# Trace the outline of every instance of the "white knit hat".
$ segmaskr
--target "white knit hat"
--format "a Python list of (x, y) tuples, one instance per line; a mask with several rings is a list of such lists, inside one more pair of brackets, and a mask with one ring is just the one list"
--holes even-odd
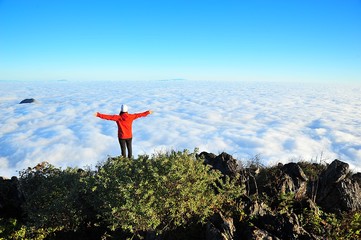
[(121, 106), (121, 112), (128, 112), (128, 106), (124, 104)]

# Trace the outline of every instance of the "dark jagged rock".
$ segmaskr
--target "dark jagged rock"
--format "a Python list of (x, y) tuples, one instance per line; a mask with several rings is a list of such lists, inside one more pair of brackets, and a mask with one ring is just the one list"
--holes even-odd
[[(289, 163), (284, 165), (282, 164), (269, 168), (265, 168), (261, 169), (260, 173), (256, 177), (256, 181), (255, 185), (250, 177), (249, 182), (247, 186), (250, 185), (250, 193), (254, 193), (259, 194), (261, 193), (265, 194), (269, 196), (277, 196), (287, 194), (294, 194), (297, 199), (301, 199), (306, 195), (307, 191), (307, 185), (308, 181), (307, 177), (303, 171), (298, 164), (294, 163)], [(254, 185), (259, 191), (258, 193), (254, 189)], [(252, 174), (249, 175), (252, 177)]]
[(295, 197), (299, 199), (305, 196), (307, 192), (307, 181), (308, 181), (307, 177), (301, 168), (297, 163), (287, 163), (281, 167), (281, 171), (282, 171), (284, 175), (283, 178), (284, 179), (281, 190), (281, 193), (284, 193), (291, 192), (295, 194)]
[(346, 178), (346, 177), (349, 172), (349, 166), (347, 163), (340, 161), (336, 159), (332, 162), (320, 176), (322, 183), (337, 183), (341, 181)]
[(244, 203), (244, 211), (247, 216), (251, 217), (258, 216), (262, 216), (268, 213), (269, 213), (269, 208), (265, 203), (257, 201), (258, 200), (253, 200), (246, 196), (243, 196), (242, 202)]
[(215, 154), (204, 152), (202, 152), (197, 156), (204, 159), (205, 164), (211, 165), (213, 169), (217, 169), (218, 170), (224, 175), (226, 175), (232, 177), (236, 176), (238, 167), (237, 160), (235, 159), (230, 155), (224, 152), (217, 156)]
[(275, 214), (268, 214), (259, 217), (255, 223), (256, 227), (263, 230), (262, 232), (270, 236), (275, 236), (270, 239), (311, 239), (310, 235), (302, 228), (300, 223), (296, 214), (281, 214), (283, 215), (278, 214), (274, 215)]
[(226, 218), (220, 213), (216, 213), (216, 214), (212, 216), (210, 220), (207, 224), (206, 231), (206, 240), (230, 240), (234, 239), (235, 226), (234, 226), (232, 218)]
[(36, 100), (33, 98), (29, 98), (31, 99), (26, 99), (22, 100), (19, 104), (30, 103), (34, 103)]
[(308, 198), (305, 198), (299, 201), (296, 201), (293, 205), (293, 211), (298, 214), (302, 214), (305, 210), (309, 212), (312, 212), (318, 215), (320, 212), (320, 210), (317, 205), (313, 200)]
[(258, 228), (257, 227), (253, 227), (248, 233), (245, 239), (260, 240), (279, 240), (279, 238), (275, 236), (274, 236), (266, 231)]
[(324, 172), (322, 172), (319, 178), (319, 185), (317, 195), (317, 199), (316, 203), (320, 205), (324, 210), (332, 212), (349, 211), (361, 210), (361, 190), (357, 178), (349, 178), (349, 165), (345, 163), (338, 160), (334, 160), (328, 167)]
[(297, 163), (288, 163), (284, 165), (283, 165), (281, 169), (284, 173), (288, 174), (296, 184), (297, 185), (299, 185), (298, 182), (301, 181), (303, 182), (308, 180), (306, 175), (305, 175), (303, 171)]
[(359, 187), (361, 187), (361, 173), (357, 173), (352, 175), (352, 180), (353, 180), (359, 184)]

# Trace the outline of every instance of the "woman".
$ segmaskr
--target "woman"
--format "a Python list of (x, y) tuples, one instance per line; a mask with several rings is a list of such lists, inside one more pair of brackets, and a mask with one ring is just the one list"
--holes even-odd
[(122, 157), (126, 157), (126, 149), (128, 149), (128, 158), (132, 158), (132, 124), (135, 119), (142, 117), (144, 117), (152, 113), (153, 112), (149, 110), (141, 113), (129, 114), (127, 105), (122, 105), (121, 108), (119, 115), (110, 115), (102, 114), (98, 112), (94, 115), (102, 119), (114, 121), (117, 123), (118, 129), (118, 137), (121, 150)]

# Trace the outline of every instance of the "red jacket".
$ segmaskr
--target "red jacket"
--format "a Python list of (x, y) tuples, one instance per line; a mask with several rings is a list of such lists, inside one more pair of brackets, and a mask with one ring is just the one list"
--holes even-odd
[(147, 111), (146, 112), (140, 113), (131, 114), (127, 113), (122, 113), (119, 115), (108, 115), (99, 113), (98, 112), (96, 116), (102, 119), (116, 121), (118, 128), (118, 138), (123, 139), (127, 139), (132, 138), (132, 126), (133, 120), (134, 120), (138, 118), (147, 116), (151, 112)]

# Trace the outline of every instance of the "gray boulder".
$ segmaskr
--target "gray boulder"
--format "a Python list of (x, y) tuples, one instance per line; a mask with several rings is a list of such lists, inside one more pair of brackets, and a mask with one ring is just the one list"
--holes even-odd
[(282, 194), (284, 194), (288, 192), (290, 192), (294, 193), (296, 198), (299, 199), (305, 196), (307, 192), (307, 183), (308, 179), (307, 177), (301, 168), (297, 163), (289, 163), (287, 164), (286, 164), (281, 167), (281, 171), (283, 172), (283, 179), (280, 190)]
[(361, 189), (359, 183), (359, 175), (355, 175), (351, 177), (348, 164), (335, 159), (320, 176), (319, 179), (317, 196), (316, 203), (320, 205), (325, 211), (335, 212), (344, 211), (352, 211), (361, 210)]
[(217, 156), (216, 155), (212, 153), (202, 152), (197, 156), (204, 159), (204, 163), (212, 166), (213, 169), (216, 169), (220, 171), (224, 176), (228, 176), (232, 177), (236, 176), (236, 175), (238, 171), (238, 167), (237, 160), (235, 159), (230, 155), (224, 152)]

